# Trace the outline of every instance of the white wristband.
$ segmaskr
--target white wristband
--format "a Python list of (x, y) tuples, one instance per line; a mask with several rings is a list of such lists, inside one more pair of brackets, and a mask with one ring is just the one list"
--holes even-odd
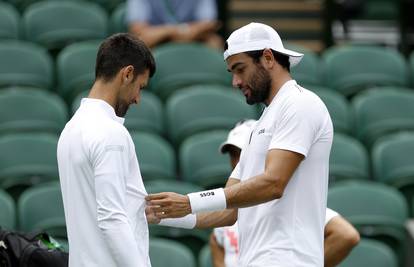
[(196, 215), (192, 214), (189, 214), (189, 215), (179, 218), (175, 218), (161, 219), (159, 225), (166, 226), (175, 227), (179, 228), (192, 229), (195, 227), (196, 223)]
[(195, 214), (201, 212), (214, 211), (226, 209), (226, 199), (223, 187), (218, 189), (202, 191), (188, 194), (190, 202), (192, 213)]

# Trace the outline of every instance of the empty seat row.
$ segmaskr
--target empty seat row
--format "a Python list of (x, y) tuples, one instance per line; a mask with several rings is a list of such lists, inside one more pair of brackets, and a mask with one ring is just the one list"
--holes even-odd
[[(139, 105), (132, 105), (126, 116), (125, 126), (132, 131), (148, 131), (167, 136), (174, 146), (178, 146), (183, 139), (194, 133), (206, 130), (217, 129), (229, 129), (239, 120), (249, 118), (258, 118), (260, 112), (258, 108), (246, 104), (243, 96), (238, 91), (227, 86), (217, 85), (201, 85), (187, 87), (172, 94), (164, 105), (159, 98), (150, 91), (144, 90)], [(414, 91), (410, 89), (386, 87), (368, 90), (356, 95), (352, 101), (348, 102), (345, 97), (329, 89), (318, 87), (312, 87), (315, 93), (319, 95), (326, 105), (330, 113), (334, 126), (335, 132), (344, 133), (355, 136), (364, 143), (367, 147), (371, 147), (380, 137), (391, 133), (406, 130), (414, 130)], [(69, 116), (66, 105), (62, 99), (49, 91), (32, 88), (15, 87), (0, 90), (0, 133), (36, 130), (59, 132)], [(84, 90), (77, 95), (72, 102), (71, 113), (75, 112), (82, 98), (87, 96), (88, 90)], [(77, 81), (83, 81), (82, 75)]]

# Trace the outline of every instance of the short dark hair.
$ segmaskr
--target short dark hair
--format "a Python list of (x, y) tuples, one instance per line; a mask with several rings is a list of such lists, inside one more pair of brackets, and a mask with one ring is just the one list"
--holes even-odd
[(140, 74), (144, 73), (148, 69), (150, 73), (150, 77), (152, 77), (156, 69), (155, 61), (151, 52), (144, 42), (127, 33), (119, 33), (111, 36), (104, 40), (100, 46), (97, 54), (95, 72), (95, 79), (102, 79), (106, 82), (112, 80), (121, 69), (129, 65), (134, 66), (134, 74), (135, 78)]
[[(273, 55), (275, 59), (278, 63), (279, 64), (289, 72), (290, 72), (290, 65), (289, 56), (282, 54), (271, 49)], [(250, 51), (244, 52), (253, 59), (254, 63), (258, 63), (262, 55), (264, 50), (257, 50), (253, 51)]]

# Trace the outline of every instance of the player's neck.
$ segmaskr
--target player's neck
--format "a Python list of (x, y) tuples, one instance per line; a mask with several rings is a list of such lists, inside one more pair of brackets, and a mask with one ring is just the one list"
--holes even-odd
[(88, 98), (100, 99), (106, 102), (110, 105), (115, 109), (116, 101), (117, 101), (118, 91), (116, 90), (116, 86), (111, 82), (105, 82), (98, 80), (96, 80), (89, 93)]
[(272, 82), (271, 89), (269, 96), (266, 100), (265, 103), (266, 106), (269, 106), (272, 101), (279, 91), (280, 89), (287, 81), (292, 80), (292, 77), (291, 77), (289, 72), (285, 71), (283, 71), (278, 74), (273, 76), (272, 78)]

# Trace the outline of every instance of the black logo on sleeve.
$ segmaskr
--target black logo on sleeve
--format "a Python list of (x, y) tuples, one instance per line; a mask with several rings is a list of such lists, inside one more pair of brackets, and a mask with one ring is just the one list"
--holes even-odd
[(215, 195), (213, 191), (209, 191), (211, 192), (202, 192), (200, 193), (200, 197), (204, 197), (213, 196)]

